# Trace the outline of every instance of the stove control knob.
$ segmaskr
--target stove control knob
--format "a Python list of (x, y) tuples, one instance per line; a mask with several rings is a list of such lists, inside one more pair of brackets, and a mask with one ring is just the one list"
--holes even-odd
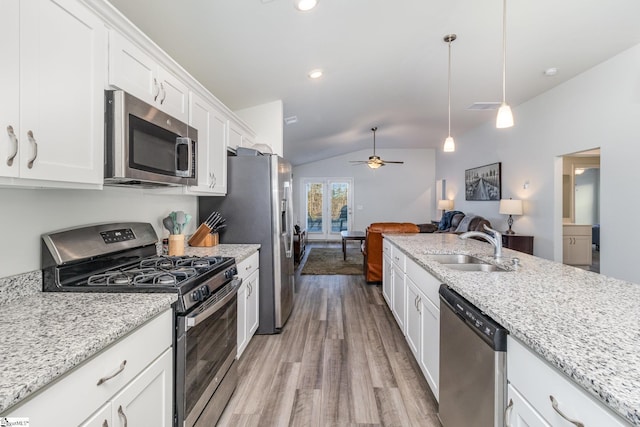
[(237, 268), (235, 267), (233, 267), (225, 271), (225, 278), (230, 279), (237, 275)]
[(191, 294), (191, 298), (194, 302), (198, 302), (202, 300), (202, 296), (201, 289), (196, 289), (198, 290), (194, 290)]
[(200, 294), (203, 299), (209, 296), (210, 294), (210, 292), (208, 286), (204, 285), (206, 286), (202, 286), (199, 291), (200, 291)]

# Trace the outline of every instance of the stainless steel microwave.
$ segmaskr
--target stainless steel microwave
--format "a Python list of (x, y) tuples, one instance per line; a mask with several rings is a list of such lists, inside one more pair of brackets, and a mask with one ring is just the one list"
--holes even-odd
[(105, 91), (105, 185), (139, 186), (146, 187), (162, 186), (197, 185), (197, 130), (121, 90)]

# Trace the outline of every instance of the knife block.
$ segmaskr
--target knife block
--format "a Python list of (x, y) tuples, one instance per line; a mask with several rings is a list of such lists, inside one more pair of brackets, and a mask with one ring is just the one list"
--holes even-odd
[(191, 237), (188, 242), (190, 246), (199, 247), (211, 247), (219, 244), (219, 240), (218, 233), (211, 234), (211, 229), (207, 225), (203, 223), (198, 228), (194, 234)]

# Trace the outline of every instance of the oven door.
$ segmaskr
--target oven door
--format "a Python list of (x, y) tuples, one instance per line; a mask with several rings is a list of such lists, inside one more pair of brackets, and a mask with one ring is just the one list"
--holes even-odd
[(176, 365), (176, 405), (177, 425), (189, 427), (202, 424), (199, 419), (213, 420), (211, 425), (215, 424), (237, 384), (237, 376), (234, 363), (237, 352), (237, 292), (243, 280), (235, 278), (187, 314), (177, 314)]

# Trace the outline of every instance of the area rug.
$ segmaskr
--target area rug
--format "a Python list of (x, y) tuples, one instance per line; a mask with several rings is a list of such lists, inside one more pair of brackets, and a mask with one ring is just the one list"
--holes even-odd
[(301, 274), (306, 275), (356, 275), (363, 274), (363, 256), (359, 249), (355, 248), (347, 248), (347, 259), (343, 261), (343, 255), (342, 250), (339, 246), (338, 248), (311, 248), (303, 268)]

